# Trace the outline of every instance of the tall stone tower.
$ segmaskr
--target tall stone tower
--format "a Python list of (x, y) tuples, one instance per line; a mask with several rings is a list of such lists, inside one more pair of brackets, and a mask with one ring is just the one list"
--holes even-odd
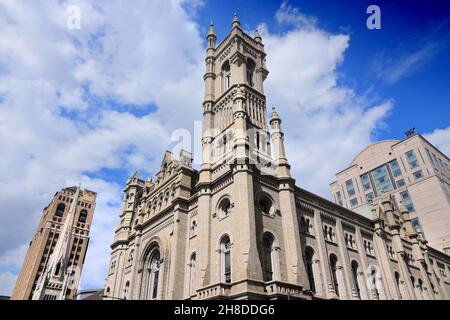
[[(265, 292), (267, 280), (289, 281), (294, 284), (298, 284), (297, 291), (301, 292), (304, 270), (304, 266), (298, 252), (301, 252), (295, 203), (294, 187), (295, 183), (290, 174), (289, 164), (286, 158), (280, 118), (274, 107), (270, 121), (272, 136), (268, 131), (266, 117), (266, 101), (263, 84), (268, 74), (263, 43), (257, 30), (253, 38), (242, 31), (239, 20), (235, 14), (230, 33), (217, 47), (213, 24), (207, 36), (207, 55), (206, 60), (203, 139), (203, 156), (198, 185), (198, 205), (199, 219), (202, 223), (199, 229), (200, 247), (197, 253), (199, 273), (197, 287), (203, 287), (212, 283), (232, 283), (249, 298), (248, 292)], [(233, 267), (229, 279), (219, 278), (224, 273), (217, 269), (214, 262), (217, 248), (210, 237), (217, 238), (219, 230), (227, 230), (225, 242), (233, 249), (230, 263)], [(273, 261), (264, 261), (264, 250), (279, 251), (279, 238), (290, 239), (284, 251), (286, 262), (282, 270), (274, 270), (270, 265), (279, 265)], [(264, 178), (273, 188), (268, 189), (259, 182)], [(271, 260), (284, 261), (277, 253), (272, 255)], [(224, 180), (220, 187), (216, 186), (218, 180)], [(271, 142), (273, 146), (274, 155), (271, 154)], [(223, 246), (218, 250), (229, 250)], [(228, 221), (222, 222), (225, 217)]]
[(44, 210), (36, 232), (31, 242), (18, 279), (12, 295), (12, 299), (23, 300), (55, 300), (72, 299), (76, 293), (88, 245), (90, 228), (96, 204), (96, 193), (88, 190), (82, 190), (78, 187), (71, 187), (63, 189), (56, 193), (52, 201)]

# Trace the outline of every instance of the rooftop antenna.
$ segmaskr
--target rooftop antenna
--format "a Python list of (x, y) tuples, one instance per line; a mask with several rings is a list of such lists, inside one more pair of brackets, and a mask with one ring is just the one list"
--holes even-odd
[(413, 128), (409, 129), (409, 130), (405, 132), (405, 134), (407, 138), (412, 136), (416, 134), (416, 128)]

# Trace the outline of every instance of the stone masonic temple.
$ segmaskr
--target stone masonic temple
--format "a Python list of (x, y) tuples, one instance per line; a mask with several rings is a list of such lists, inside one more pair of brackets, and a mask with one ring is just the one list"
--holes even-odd
[(450, 257), (441, 251), (428, 246), (424, 236), (414, 227), (405, 204), (383, 191), (372, 199), (369, 214), (362, 215), (320, 197), (298, 187), (290, 172), (290, 165), (285, 151), (281, 117), (274, 107), (268, 120), (264, 90), (264, 81), (268, 75), (264, 45), (258, 32), (252, 37), (244, 32), (236, 15), (230, 32), (220, 44), (216, 44), (216, 35), (212, 24), (207, 35), (205, 86), (203, 110), (202, 161), (199, 170), (193, 169), (191, 152), (182, 151), (178, 156), (166, 151), (156, 178), (142, 179), (136, 173), (127, 181), (119, 223), (115, 231), (104, 294), (106, 299), (359, 299), (367, 300), (416, 299), (450, 299)]

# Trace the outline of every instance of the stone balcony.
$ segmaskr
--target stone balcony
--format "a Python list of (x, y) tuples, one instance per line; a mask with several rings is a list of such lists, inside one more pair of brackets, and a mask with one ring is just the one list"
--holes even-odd
[(284, 299), (305, 299), (306, 297), (302, 287), (297, 285), (276, 281), (266, 282), (265, 290), (267, 293), (269, 299), (275, 299), (279, 298)]
[(197, 299), (205, 300), (206, 299), (225, 299), (229, 297), (231, 286), (230, 284), (223, 283), (219, 283), (204, 288), (197, 291)]

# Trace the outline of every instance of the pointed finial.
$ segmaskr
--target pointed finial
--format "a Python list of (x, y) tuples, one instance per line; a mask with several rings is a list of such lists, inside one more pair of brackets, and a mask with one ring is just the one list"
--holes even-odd
[(210, 28), (209, 29), (208, 36), (216, 36), (214, 25), (213, 20), (211, 20)]
[(282, 121), (281, 120), (275, 106), (273, 106), (272, 109), (272, 113), (270, 118), (270, 122), (278, 120), (278, 121)]
[(239, 27), (240, 27), (240, 23), (239, 19), (236, 12), (235, 14), (234, 12), (234, 17), (232, 23), (232, 28)]
[(258, 29), (255, 30), (255, 34), (254, 38), (257, 42), (261, 42), (262, 40), (261, 35), (259, 33)]

